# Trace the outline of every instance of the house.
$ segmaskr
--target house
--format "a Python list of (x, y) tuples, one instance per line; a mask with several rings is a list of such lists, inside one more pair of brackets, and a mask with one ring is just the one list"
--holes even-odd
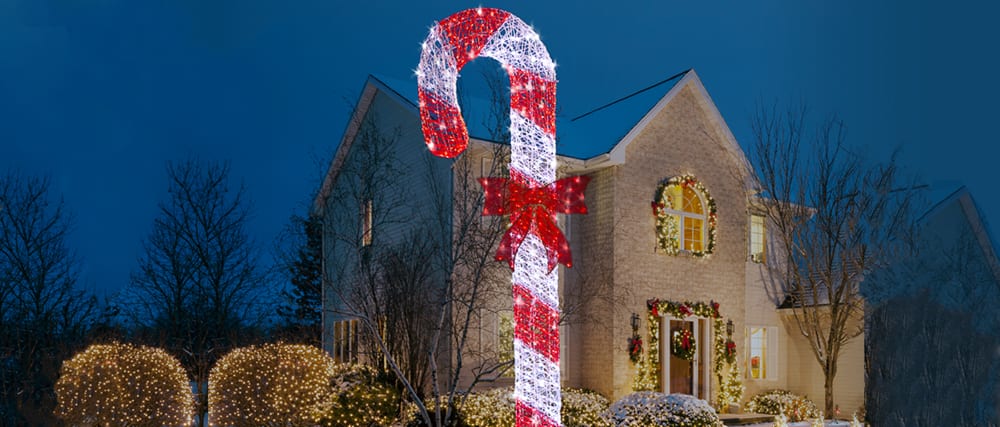
[[(747, 396), (769, 389), (787, 389), (822, 401), (823, 376), (806, 343), (784, 319), (764, 287), (762, 263), (768, 236), (763, 216), (756, 215), (743, 170), (747, 159), (695, 71), (690, 69), (613, 102), (574, 117), (560, 118), (557, 125), (559, 176), (587, 175), (592, 178), (584, 196), (590, 213), (559, 218), (572, 247), (573, 268), (560, 267), (561, 299), (574, 318), (561, 328), (561, 378), (564, 385), (592, 389), (616, 400), (640, 384), (667, 392), (690, 394), (713, 402), (720, 387), (717, 346), (731, 339), (736, 345)], [(345, 296), (365, 269), (366, 247), (403, 243), (409, 239), (434, 238), (424, 230), (414, 237), (414, 223), (437, 220), (452, 225), (437, 228), (454, 232), (459, 203), (456, 190), (470, 179), (455, 177), (458, 163), (432, 157), (423, 146), (415, 83), (370, 77), (315, 202), (315, 213), (324, 217), (324, 347), (340, 360), (365, 358), (356, 317), (352, 317)], [(510, 322), (510, 293), (475, 314), (473, 337), (465, 348), (469, 360), (492, 356), (503, 360)], [(863, 340), (859, 338), (842, 356), (834, 400), (849, 414), (864, 403)], [(489, 129), (477, 128), (479, 121), (466, 118), (472, 136), (469, 150), (458, 159), (481, 176), (489, 175), (503, 157), (503, 144), (491, 141)], [(392, 173), (361, 172), (380, 153), (390, 153), (404, 167)], [(366, 119), (374, 117), (378, 129), (391, 130), (393, 145), (365, 130)], [(633, 362), (627, 346), (634, 334), (642, 336), (644, 352)], [(378, 179), (392, 181), (388, 195), (367, 188)], [(447, 235), (435, 249), (447, 253), (453, 241)], [(441, 356), (441, 364), (457, 363), (456, 353)], [(468, 370), (457, 381), (468, 381), (475, 373)], [(452, 209), (430, 209), (442, 203)], [(508, 285), (501, 273), (499, 286)], [(450, 194), (432, 189), (451, 188)]]
[(995, 245), (977, 205), (966, 187), (961, 187), (935, 205), (920, 219), (917, 243), (919, 250), (866, 279), (862, 287), (867, 303), (865, 346), (869, 358), (866, 408), (869, 421), (876, 425), (996, 425), (1000, 411), (1000, 312), (1000, 268)]

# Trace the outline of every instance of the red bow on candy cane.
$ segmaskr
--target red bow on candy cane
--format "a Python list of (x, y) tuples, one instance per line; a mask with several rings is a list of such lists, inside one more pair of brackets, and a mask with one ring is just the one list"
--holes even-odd
[(584, 191), (591, 178), (587, 176), (579, 176), (561, 179), (546, 186), (540, 186), (516, 171), (512, 171), (511, 178), (480, 178), (479, 182), (483, 186), (485, 195), (483, 216), (510, 214), (511, 225), (503, 237), (496, 255), (496, 260), (508, 260), (510, 267), (514, 269), (514, 259), (519, 247), (528, 234), (532, 233), (539, 237), (547, 249), (549, 272), (560, 262), (570, 268), (572, 264), (570, 249), (567, 240), (557, 225), (555, 215), (559, 213), (572, 214), (587, 214), (587, 209), (584, 200)]

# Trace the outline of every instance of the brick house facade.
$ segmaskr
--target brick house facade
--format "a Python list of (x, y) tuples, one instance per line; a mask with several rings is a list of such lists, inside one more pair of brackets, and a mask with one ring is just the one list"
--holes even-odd
[[(574, 256), (574, 268), (559, 267), (562, 301), (574, 307), (574, 319), (562, 327), (562, 380), (565, 386), (589, 388), (615, 400), (631, 392), (639, 367), (629, 359), (627, 344), (633, 333), (631, 318), (637, 314), (644, 343), (648, 343), (648, 299), (718, 303), (721, 317), (731, 322), (748, 396), (767, 389), (782, 388), (821, 399), (823, 377), (806, 343), (783, 317), (763, 286), (763, 268), (750, 256), (750, 243), (752, 207), (744, 172), (747, 159), (694, 70), (690, 70), (573, 120), (563, 120), (557, 125), (560, 141), (557, 147), (560, 176), (587, 174), (592, 178), (585, 195), (589, 214), (560, 218)], [(693, 176), (703, 185), (702, 204), (710, 194), (717, 207), (716, 238), (712, 254), (697, 257), (684, 250), (669, 255), (657, 245), (657, 220), (650, 207), (661, 181), (685, 175)], [(693, 317), (683, 324), (662, 316), (658, 388), (665, 391), (684, 392), (712, 401), (719, 386), (712, 372), (712, 325), (710, 319)], [(436, 168), (447, 175), (447, 163), (420, 161), (417, 157), (430, 155), (423, 148), (414, 82), (397, 83), (370, 77), (356, 115), (378, 110), (402, 130), (401, 156), (410, 159), (413, 168)], [(836, 401), (848, 414), (863, 404), (863, 339), (845, 349), (838, 378)], [(357, 129), (348, 129), (315, 204), (317, 215), (334, 216), (339, 171), (349, 165)], [(343, 352), (342, 326), (349, 316), (330, 314), (339, 301), (324, 292), (324, 348), (335, 354)], [(505, 301), (501, 300), (479, 320), (478, 348), (498, 347)], [(701, 346), (692, 362), (684, 362), (669, 355), (669, 330), (691, 328)], [(768, 349), (762, 362), (770, 371), (754, 379), (747, 363), (750, 330), (760, 335), (756, 346)], [(461, 161), (487, 164), (496, 143), (477, 138), (476, 129), (470, 129), (472, 147)], [(325, 271), (345, 258), (328, 248), (324, 257)], [(327, 273), (324, 288), (342, 286)], [(704, 234), (700, 245), (707, 245), (707, 225), (702, 224)]]

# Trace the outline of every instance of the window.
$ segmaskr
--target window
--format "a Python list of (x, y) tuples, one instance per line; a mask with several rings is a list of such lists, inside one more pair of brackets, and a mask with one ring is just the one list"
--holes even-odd
[(493, 158), (489, 157), (485, 157), (481, 159), (481, 164), (480, 177), (491, 177), (495, 176), (493, 169), (494, 165)]
[[(505, 311), (498, 314), (498, 338), (497, 355), (499, 363), (507, 363), (514, 361), (514, 346), (513, 342), (514, 336), (513, 313), (509, 311)], [(502, 375), (506, 377), (514, 377), (514, 372), (513, 365)]]
[(371, 199), (367, 199), (363, 202), (362, 223), (362, 246), (366, 247), (372, 245), (373, 217), (373, 205)]
[(706, 225), (707, 219), (706, 210), (700, 194), (691, 185), (672, 185), (668, 187), (670, 206), (666, 206), (666, 212), (673, 217), (680, 229), (678, 247), (690, 252), (701, 252), (705, 251), (706, 235)]
[(334, 322), (334, 357), (335, 361), (343, 363), (356, 363), (358, 360), (358, 320), (354, 319), (344, 320)]
[(751, 215), (750, 220), (750, 246), (749, 250), (751, 262), (760, 263), (765, 261), (766, 246), (765, 239), (765, 226), (764, 217), (760, 215)]
[(777, 359), (777, 329), (773, 327), (747, 327), (747, 338), (748, 342), (747, 349), (746, 367), (747, 377), (751, 379), (776, 379)]

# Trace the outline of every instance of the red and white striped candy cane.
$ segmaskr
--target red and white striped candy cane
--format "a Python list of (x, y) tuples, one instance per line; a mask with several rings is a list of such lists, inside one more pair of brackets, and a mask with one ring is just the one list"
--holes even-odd
[(456, 13), (436, 24), (425, 41), (417, 73), (422, 127), (427, 147), (437, 156), (452, 158), (464, 151), (468, 142), (468, 133), (457, 101), (456, 86), (459, 71), (466, 63), (479, 56), (487, 56), (499, 61), (510, 76), (511, 99), (510, 103), (511, 145), (510, 178), (480, 178), (485, 191), (484, 215), (510, 215), (511, 225), (500, 244), (496, 259), (508, 261), (513, 269), (516, 426), (560, 426), (559, 313), (557, 262), (571, 266), (569, 245), (555, 222), (555, 214), (587, 213), (582, 197), (589, 177), (573, 177), (556, 181), (555, 136), (555, 65), (534, 30), (515, 15), (499, 9), (477, 8)]

